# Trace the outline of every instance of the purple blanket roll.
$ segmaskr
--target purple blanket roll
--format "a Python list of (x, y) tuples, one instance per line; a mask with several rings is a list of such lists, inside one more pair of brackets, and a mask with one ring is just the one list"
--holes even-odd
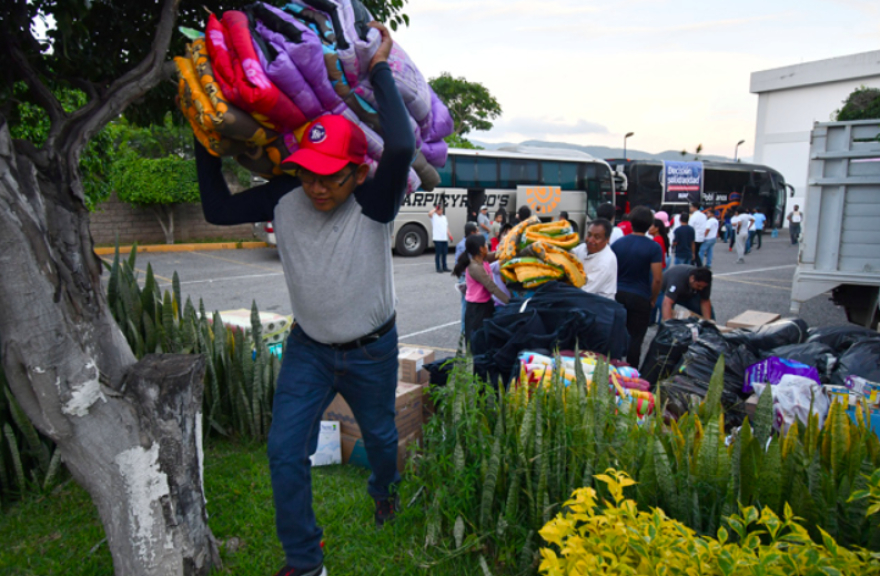
[(774, 357), (770, 357), (749, 367), (746, 371), (743, 392), (749, 394), (753, 392), (755, 383), (768, 383), (772, 385), (777, 385), (785, 375), (792, 375), (807, 378), (815, 381), (817, 385), (821, 385), (819, 374), (817, 369), (795, 361)]

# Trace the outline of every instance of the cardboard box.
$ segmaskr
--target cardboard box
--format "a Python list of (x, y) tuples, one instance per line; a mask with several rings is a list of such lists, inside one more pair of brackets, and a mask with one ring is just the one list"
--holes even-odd
[(732, 319), (727, 322), (727, 326), (731, 328), (742, 328), (752, 330), (780, 319), (780, 314), (749, 310)]
[[(402, 382), (397, 385), (395, 407), (395, 421), (400, 437), (405, 437), (415, 431), (421, 429), (423, 418), (423, 386)], [(337, 395), (328, 407), (323, 416), (323, 420), (339, 422), (342, 434), (360, 438), (362, 435), (358, 424), (350, 408), (341, 395)]]
[[(345, 434), (341, 434), (341, 440), (342, 460), (343, 464), (349, 464), (359, 466), (367, 469), (371, 469), (363, 439)], [(398, 443), (398, 454), (397, 463), (399, 472), (403, 473), (407, 461), (410, 453), (409, 446), (414, 444), (418, 445), (421, 440), (421, 429), (405, 437), (401, 436)]]
[(421, 348), (402, 348), (399, 353), (399, 381), (416, 384), (427, 384), (429, 379), (429, 373), (422, 367), (426, 364), (433, 363), (435, 358), (433, 350)]

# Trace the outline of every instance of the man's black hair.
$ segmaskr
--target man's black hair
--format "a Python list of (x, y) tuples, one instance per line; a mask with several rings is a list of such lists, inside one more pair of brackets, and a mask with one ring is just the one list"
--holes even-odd
[(694, 279), (696, 281), (701, 282), (705, 282), (711, 285), (712, 279), (712, 272), (709, 268), (703, 267), (699, 267), (694, 270), (690, 274)]
[(567, 211), (561, 211), (559, 215), (560, 219), (568, 220), (569, 219), (569, 215)]
[(502, 236), (508, 231), (513, 228), (513, 226), (510, 222), (506, 222), (501, 225), (499, 232), (499, 237)]
[(691, 206), (699, 210), (701, 205), (700, 202), (691, 202)]
[(613, 229), (613, 225), (608, 219), (604, 218), (598, 218), (593, 220), (589, 223), (589, 227), (596, 226), (601, 227), (604, 231), (606, 240), (609, 240)]
[(609, 221), (615, 220), (616, 215), (614, 206), (610, 203), (603, 203), (597, 207), (596, 211), (597, 219), (605, 219)]
[(531, 217), (532, 211), (527, 205), (523, 205), (519, 207), (517, 212), (519, 220), (522, 221), (526, 220)]
[(477, 233), (478, 229), (477, 224), (473, 222), (466, 222), (464, 229), (464, 236), (466, 237), (471, 235)]
[(653, 223), (654, 218), (653, 213), (647, 206), (637, 206), (630, 212), (629, 217), (634, 232), (642, 234), (647, 232)]
[(680, 216), (680, 223), (682, 224), (686, 224), (690, 221), (690, 217), (689, 213), (685, 212), (683, 212)]

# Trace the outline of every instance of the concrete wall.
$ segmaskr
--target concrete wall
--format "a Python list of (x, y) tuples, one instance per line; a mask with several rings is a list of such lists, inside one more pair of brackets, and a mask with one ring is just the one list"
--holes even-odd
[(831, 121), (834, 113), (852, 91), (861, 86), (880, 88), (880, 51), (866, 53), (752, 73), (750, 91), (759, 96), (756, 127), (754, 162), (772, 167), (781, 172), (787, 182), (795, 187), (795, 198), (787, 198), (786, 211), (790, 212), (794, 204), (804, 205), (809, 158), (810, 132), (814, 123)]

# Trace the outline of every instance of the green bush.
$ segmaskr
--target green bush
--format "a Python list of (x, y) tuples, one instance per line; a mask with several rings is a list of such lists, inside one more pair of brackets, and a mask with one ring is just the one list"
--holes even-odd
[[(723, 385), (723, 358), (716, 367), (705, 402), (675, 422), (665, 423), (659, 414), (640, 422), (626, 403), (618, 405), (606, 385), (588, 386), (577, 362), (577, 383), (568, 388), (556, 377), (549, 386), (497, 391), (472, 376), (466, 360), (458, 358), (447, 386), (433, 392), (438, 411), (425, 429), (424, 454), (417, 462), (416, 479), (424, 488), (427, 517), (426, 544), (465, 550), (480, 549), (499, 566), (517, 565), (523, 571), (533, 566), (537, 532), (561, 509), (569, 495), (579, 487), (593, 488), (606, 497), (605, 486), (595, 484), (594, 473), (610, 468), (624, 471), (638, 482), (634, 495), (640, 506), (662, 508), (671, 517), (703, 535), (713, 536), (723, 524), (723, 518), (736, 513), (740, 506), (754, 506), (782, 516), (788, 504), (814, 538), (821, 539), (821, 528), (842, 544), (880, 550), (880, 528), (865, 517), (866, 499), (850, 500), (850, 495), (868, 488), (867, 478), (880, 464), (880, 442), (861, 411), (857, 423), (850, 420), (839, 403), (833, 407), (821, 431), (816, 416), (805, 426), (794, 425), (784, 436), (772, 433), (774, 414), (770, 394), (762, 396), (753, 424), (747, 419), (736, 437), (726, 438), (720, 395)], [(593, 382), (608, 382), (608, 366), (598, 366)]]
[(541, 529), (541, 536), (551, 545), (542, 549), (541, 573), (550, 576), (563, 576), (571, 574), (642, 575), (666, 574), (670, 576), (702, 574), (724, 576), (788, 576), (794, 574), (831, 574), (858, 576), (880, 573), (880, 559), (863, 550), (848, 551), (825, 532), (821, 530), (821, 544), (815, 543), (786, 504), (782, 519), (766, 506), (760, 513), (755, 507), (744, 507), (739, 514), (726, 518), (726, 525), (719, 528), (716, 537), (701, 535), (681, 523), (666, 516), (662, 509), (656, 508), (651, 512), (640, 511), (637, 503), (624, 497), (624, 489), (636, 483), (625, 473), (609, 470), (595, 477), (606, 485), (612, 497), (600, 506), (595, 489), (583, 488), (576, 490), (562, 512)]

